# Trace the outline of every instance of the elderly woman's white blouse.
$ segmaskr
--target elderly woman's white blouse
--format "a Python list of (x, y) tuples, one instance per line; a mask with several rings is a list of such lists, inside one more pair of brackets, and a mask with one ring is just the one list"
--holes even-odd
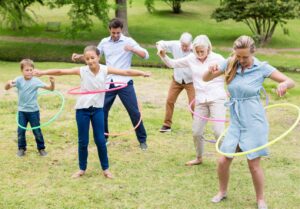
[(196, 102), (201, 103), (218, 100), (219, 99), (226, 99), (227, 95), (224, 86), (225, 84), (223, 76), (220, 76), (208, 82), (202, 81), (203, 74), (207, 71), (209, 66), (213, 64), (217, 64), (225, 60), (221, 55), (211, 52), (209, 54), (204, 62), (201, 62), (193, 53), (184, 58), (176, 59), (172, 59), (167, 56), (160, 58), (165, 62), (168, 67), (175, 68), (183, 68), (188, 67), (192, 71), (193, 79), (193, 83), (196, 93)]

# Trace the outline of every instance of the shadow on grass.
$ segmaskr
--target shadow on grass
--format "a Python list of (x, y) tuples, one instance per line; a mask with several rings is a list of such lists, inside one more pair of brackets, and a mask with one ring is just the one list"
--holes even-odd
[(197, 17), (198, 15), (199, 17), (199, 14), (194, 12), (182, 11), (182, 12), (178, 14), (174, 13), (170, 10), (156, 10), (152, 13), (151, 13), (152, 15), (162, 17), (170, 18), (170, 17), (174, 18), (178, 18), (182, 20), (182, 18), (188, 18), (192, 19)]

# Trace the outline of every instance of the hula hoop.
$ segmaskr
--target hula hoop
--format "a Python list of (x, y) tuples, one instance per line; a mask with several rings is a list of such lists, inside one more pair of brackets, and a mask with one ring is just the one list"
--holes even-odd
[(200, 118), (208, 121), (217, 122), (229, 122), (229, 120), (223, 119), (215, 119), (202, 116), (201, 115), (197, 113), (192, 110), (192, 106), (195, 102), (195, 99), (193, 99), (189, 105), (188, 108), (191, 113), (196, 116)]
[(216, 143), (216, 140), (212, 140), (204, 139), (204, 141), (214, 144)]
[(142, 120), (142, 114), (141, 107), (140, 103), (138, 103), (138, 107), (140, 114), (140, 118), (138, 122), (135, 126), (135, 127), (130, 130), (124, 132), (118, 133), (103, 133), (107, 136), (122, 136), (131, 134), (134, 130), (135, 131), (140, 124)]
[(90, 91), (80, 92), (76, 92), (76, 90), (82, 88), (80, 87), (76, 87), (69, 90), (68, 89), (68, 94), (77, 95), (95, 94), (98, 93), (110, 92), (112, 91), (119, 90), (128, 86), (128, 84), (123, 82), (106, 82), (106, 84), (124, 84), (120, 86), (115, 88), (109, 89), (105, 89)]
[[(200, 118), (208, 121), (217, 122), (229, 122), (229, 120), (223, 119), (216, 119), (210, 118), (203, 116), (199, 115), (201, 114), (196, 113), (192, 110), (192, 106), (195, 102), (195, 99), (193, 99), (189, 105), (188, 108), (191, 113), (196, 116)], [(263, 88), (261, 88), (261, 89), (265, 95), (266, 99), (266, 103), (265, 106), (268, 106), (269, 102), (269, 98), (267, 94), (265, 89)]]
[(56, 120), (61, 113), (64, 107), (65, 101), (64, 96), (58, 91), (52, 91), (44, 90), (46, 91), (39, 92), (38, 95), (50, 94), (54, 94), (58, 95), (61, 99), (61, 101), (62, 103), (60, 108), (58, 112), (51, 118), (46, 122), (41, 124), (38, 126), (28, 128), (20, 125), (18, 119), (18, 111), (16, 114), (16, 121), (19, 127), (26, 130), (33, 130), (46, 126), (50, 124), (55, 120)]
[(297, 106), (293, 104), (287, 103), (283, 103), (279, 104), (276, 104), (265, 107), (265, 109), (268, 109), (280, 106), (283, 107), (292, 107), (298, 111), (298, 116), (296, 120), (292, 126), (286, 131), (282, 134), (273, 140), (264, 145), (258, 147), (244, 152), (232, 153), (226, 153), (222, 152), (219, 148), (220, 141), (223, 136), (224, 136), (228, 129), (228, 128), (221, 134), (216, 143), (216, 151), (221, 154), (225, 156), (235, 157), (236, 156), (240, 156), (256, 152), (265, 148), (272, 145), (282, 139), (288, 134), (296, 127), (300, 120), (300, 108)]

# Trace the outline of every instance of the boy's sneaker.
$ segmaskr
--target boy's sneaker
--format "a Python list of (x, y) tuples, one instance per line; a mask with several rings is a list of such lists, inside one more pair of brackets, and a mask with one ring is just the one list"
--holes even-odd
[(146, 151), (148, 147), (146, 143), (147, 142), (142, 142), (144, 143), (140, 143), (140, 146), (141, 150)]
[(163, 125), (160, 130), (161, 133), (167, 132), (171, 132), (171, 127), (170, 127)]
[(39, 150), (40, 157), (41, 156), (47, 156), (47, 152), (43, 149)]
[(17, 156), (20, 157), (26, 156), (25, 155), (25, 150), (23, 149), (19, 149), (17, 152)]

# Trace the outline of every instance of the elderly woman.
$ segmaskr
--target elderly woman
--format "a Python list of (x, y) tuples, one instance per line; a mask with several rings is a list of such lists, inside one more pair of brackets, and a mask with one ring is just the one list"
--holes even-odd
[[(288, 89), (294, 87), (294, 82), (276, 69), (265, 62), (261, 62), (254, 56), (255, 48), (255, 44), (252, 38), (247, 36), (241, 36), (234, 42), (232, 55), (228, 60), (224, 61), (217, 65), (212, 65), (202, 78), (206, 81), (214, 80), (219, 76), (225, 73), (226, 81), (230, 95), (230, 101), (228, 104), (230, 107), (230, 125), (221, 147), (221, 151), (227, 153), (233, 153), (237, 150), (247, 151), (266, 144), (268, 139), (268, 123), (265, 114), (264, 108), (259, 97), (259, 93), (265, 78), (269, 77), (273, 80), (279, 83), (277, 90), (279, 96), (284, 95)], [(248, 163), (256, 193), (256, 199), (259, 209), (267, 209), (263, 193), (264, 181), (263, 169), (260, 166), (260, 157), (268, 154), (266, 149), (264, 149), (247, 155)], [(219, 186), (219, 192), (211, 201), (216, 203), (226, 198), (229, 175), (229, 168), (233, 158), (222, 156), (219, 160), (218, 166)]]
[[(208, 82), (204, 82), (202, 79), (203, 74), (207, 71), (209, 66), (213, 64), (218, 63), (224, 60), (222, 56), (213, 52), (211, 43), (209, 39), (206, 35), (199, 35), (194, 40), (192, 45), (193, 49), (193, 53), (186, 57), (178, 59), (170, 59), (163, 50), (159, 51), (158, 54), (168, 67), (176, 68), (188, 68), (192, 71), (192, 75), (195, 92), (195, 113), (193, 124), (193, 137), (196, 150), (196, 159), (187, 162), (186, 165), (192, 166), (193, 165), (197, 165), (202, 163), (202, 158), (204, 150), (204, 130), (207, 120), (197, 117), (196, 114), (199, 115), (216, 119), (220, 118), (224, 119), (226, 115), (226, 109), (224, 105), (227, 96), (224, 87), (224, 77), (219, 77)], [(224, 129), (224, 123), (213, 122), (213, 131), (216, 138), (218, 138)]]

